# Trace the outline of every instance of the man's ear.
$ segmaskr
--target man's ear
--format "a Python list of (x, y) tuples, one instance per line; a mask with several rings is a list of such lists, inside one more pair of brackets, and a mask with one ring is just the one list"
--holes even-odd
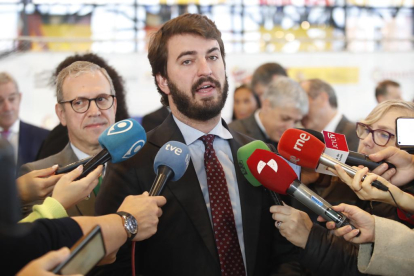
[(55, 106), (55, 111), (62, 125), (65, 126), (67, 125), (65, 110), (64, 110), (62, 105), (58, 103)]
[(271, 109), (272, 108), (270, 103), (269, 99), (262, 99), (261, 103), (262, 105), (261, 109), (265, 111), (267, 111)]
[(158, 85), (162, 91), (168, 95), (170, 94), (170, 90), (168, 86), (168, 82), (167, 78), (164, 77), (159, 74), (156, 75), (156, 80)]

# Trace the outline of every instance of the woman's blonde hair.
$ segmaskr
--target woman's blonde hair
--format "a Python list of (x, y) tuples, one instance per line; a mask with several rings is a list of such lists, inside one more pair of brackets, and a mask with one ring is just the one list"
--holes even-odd
[(414, 117), (414, 103), (412, 102), (405, 101), (401, 100), (388, 100), (383, 102), (382, 102), (375, 107), (364, 120), (360, 121), (363, 123), (368, 125), (372, 125), (373, 124), (379, 120), (384, 116), (384, 114), (391, 110), (397, 109), (398, 110), (402, 112), (401, 116), (412, 117)]

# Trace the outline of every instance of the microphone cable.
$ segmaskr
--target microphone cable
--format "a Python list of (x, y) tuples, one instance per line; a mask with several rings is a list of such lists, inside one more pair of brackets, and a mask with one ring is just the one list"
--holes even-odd
[(391, 195), (392, 199), (396, 206), (398, 210), (400, 210), (409, 221), (412, 224), (414, 224), (414, 220), (411, 218), (412, 216), (413, 215), (405, 211), (399, 206), (392, 193), (389, 189), (388, 191), (390, 195)]

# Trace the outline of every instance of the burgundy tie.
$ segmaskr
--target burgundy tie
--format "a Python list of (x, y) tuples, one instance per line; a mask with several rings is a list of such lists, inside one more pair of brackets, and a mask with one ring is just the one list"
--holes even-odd
[(246, 274), (236, 229), (235, 224), (234, 216), (230, 199), (224, 171), (215, 153), (213, 146), (215, 135), (210, 134), (198, 138), (203, 142), (205, 146), (204, 161), (207, 178), (208, 192), (209, 190), (210, 205), (214, 231), (220, 262), (222, 275), (230, 275), (245, 276)]

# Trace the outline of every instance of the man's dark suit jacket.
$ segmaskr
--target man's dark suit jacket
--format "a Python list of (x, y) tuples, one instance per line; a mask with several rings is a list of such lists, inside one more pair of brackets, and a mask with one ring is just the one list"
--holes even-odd
[[(138, 274), (149, 275), (190, 275), (205, 276), (220, 275), (220, 266), (212, 226), (194, 167), (191, 161), (188, 168), (181, 180), (167, 183), (161, 195), (166, 197), (168, 203), (162, 208), (163, 212), (159, 222), (157, 233), (147, 240), (136, 243), (136, 254), (135, 263)], [(248, 275), (300, 275), (298, 260), (298, 249), (283, 238), (275, 227), (269, 209), (272, 204), (271, 199), (262, 187), (254, 187), (247, 182), (236, 164), (235, 169), (239, 188), (242, 216), (245, 249)], [(149, 191), (155, 177), (153, 166), (155, 156), (160, 148), (168, 141), (179, 141), (184, 143), (184, 139), (172, 116), (168, 116), (164, 123), (147, 134), (147, 142), (141, 151), (125, 162), (110, 165), (96, 201), (95, 208), (97, 215), (115, 213), (126, 196), (140, 194), (145, 191)], [(114, 264), (102, 268), (100, 272), (106, 275), (130, 275), (131, 270), (130, 257), (131, 253), (130, 242), (118, 251), (117, 260)], [(235, 164), (237, 161), (237, 149), (253, 140), (230, 129), (233, 138), (229, 142)]]
[(163, 106), (155, 111), (144, 116), (142, 120), (142, 125), (146, 132), (148, 132), (155, 128), (163, 123), (170, 113), (170, 111), (166, 108), (168, 107)]
[(343, 115), (338, 125), (335, 130), (335, 133), (340, 133), (345, 135), (346, 137), (347, 142), (349, 150), (353, 151), (357, 151), (358, 150), (359, 140), (360, 140), (356, 134), (356, 124), (352, 122), (345, 117), (345, 115)]
[(30, 162), (35, 161), (37, 154), (42, 143), (47, 136), (49, 132), (48, 130), (31, 125), (20, 121), (19, 137), (18, 146), (18, 152), (17, 169), (23, 164)]
[(229, 128), (233, 130), (258, 140), (265, 141), (267, 139), (257, 123), (255, 117), (254, 112), (252, 115), (244, 119), (240, 120), (236, 120), (232, 122), (229, 124)]

